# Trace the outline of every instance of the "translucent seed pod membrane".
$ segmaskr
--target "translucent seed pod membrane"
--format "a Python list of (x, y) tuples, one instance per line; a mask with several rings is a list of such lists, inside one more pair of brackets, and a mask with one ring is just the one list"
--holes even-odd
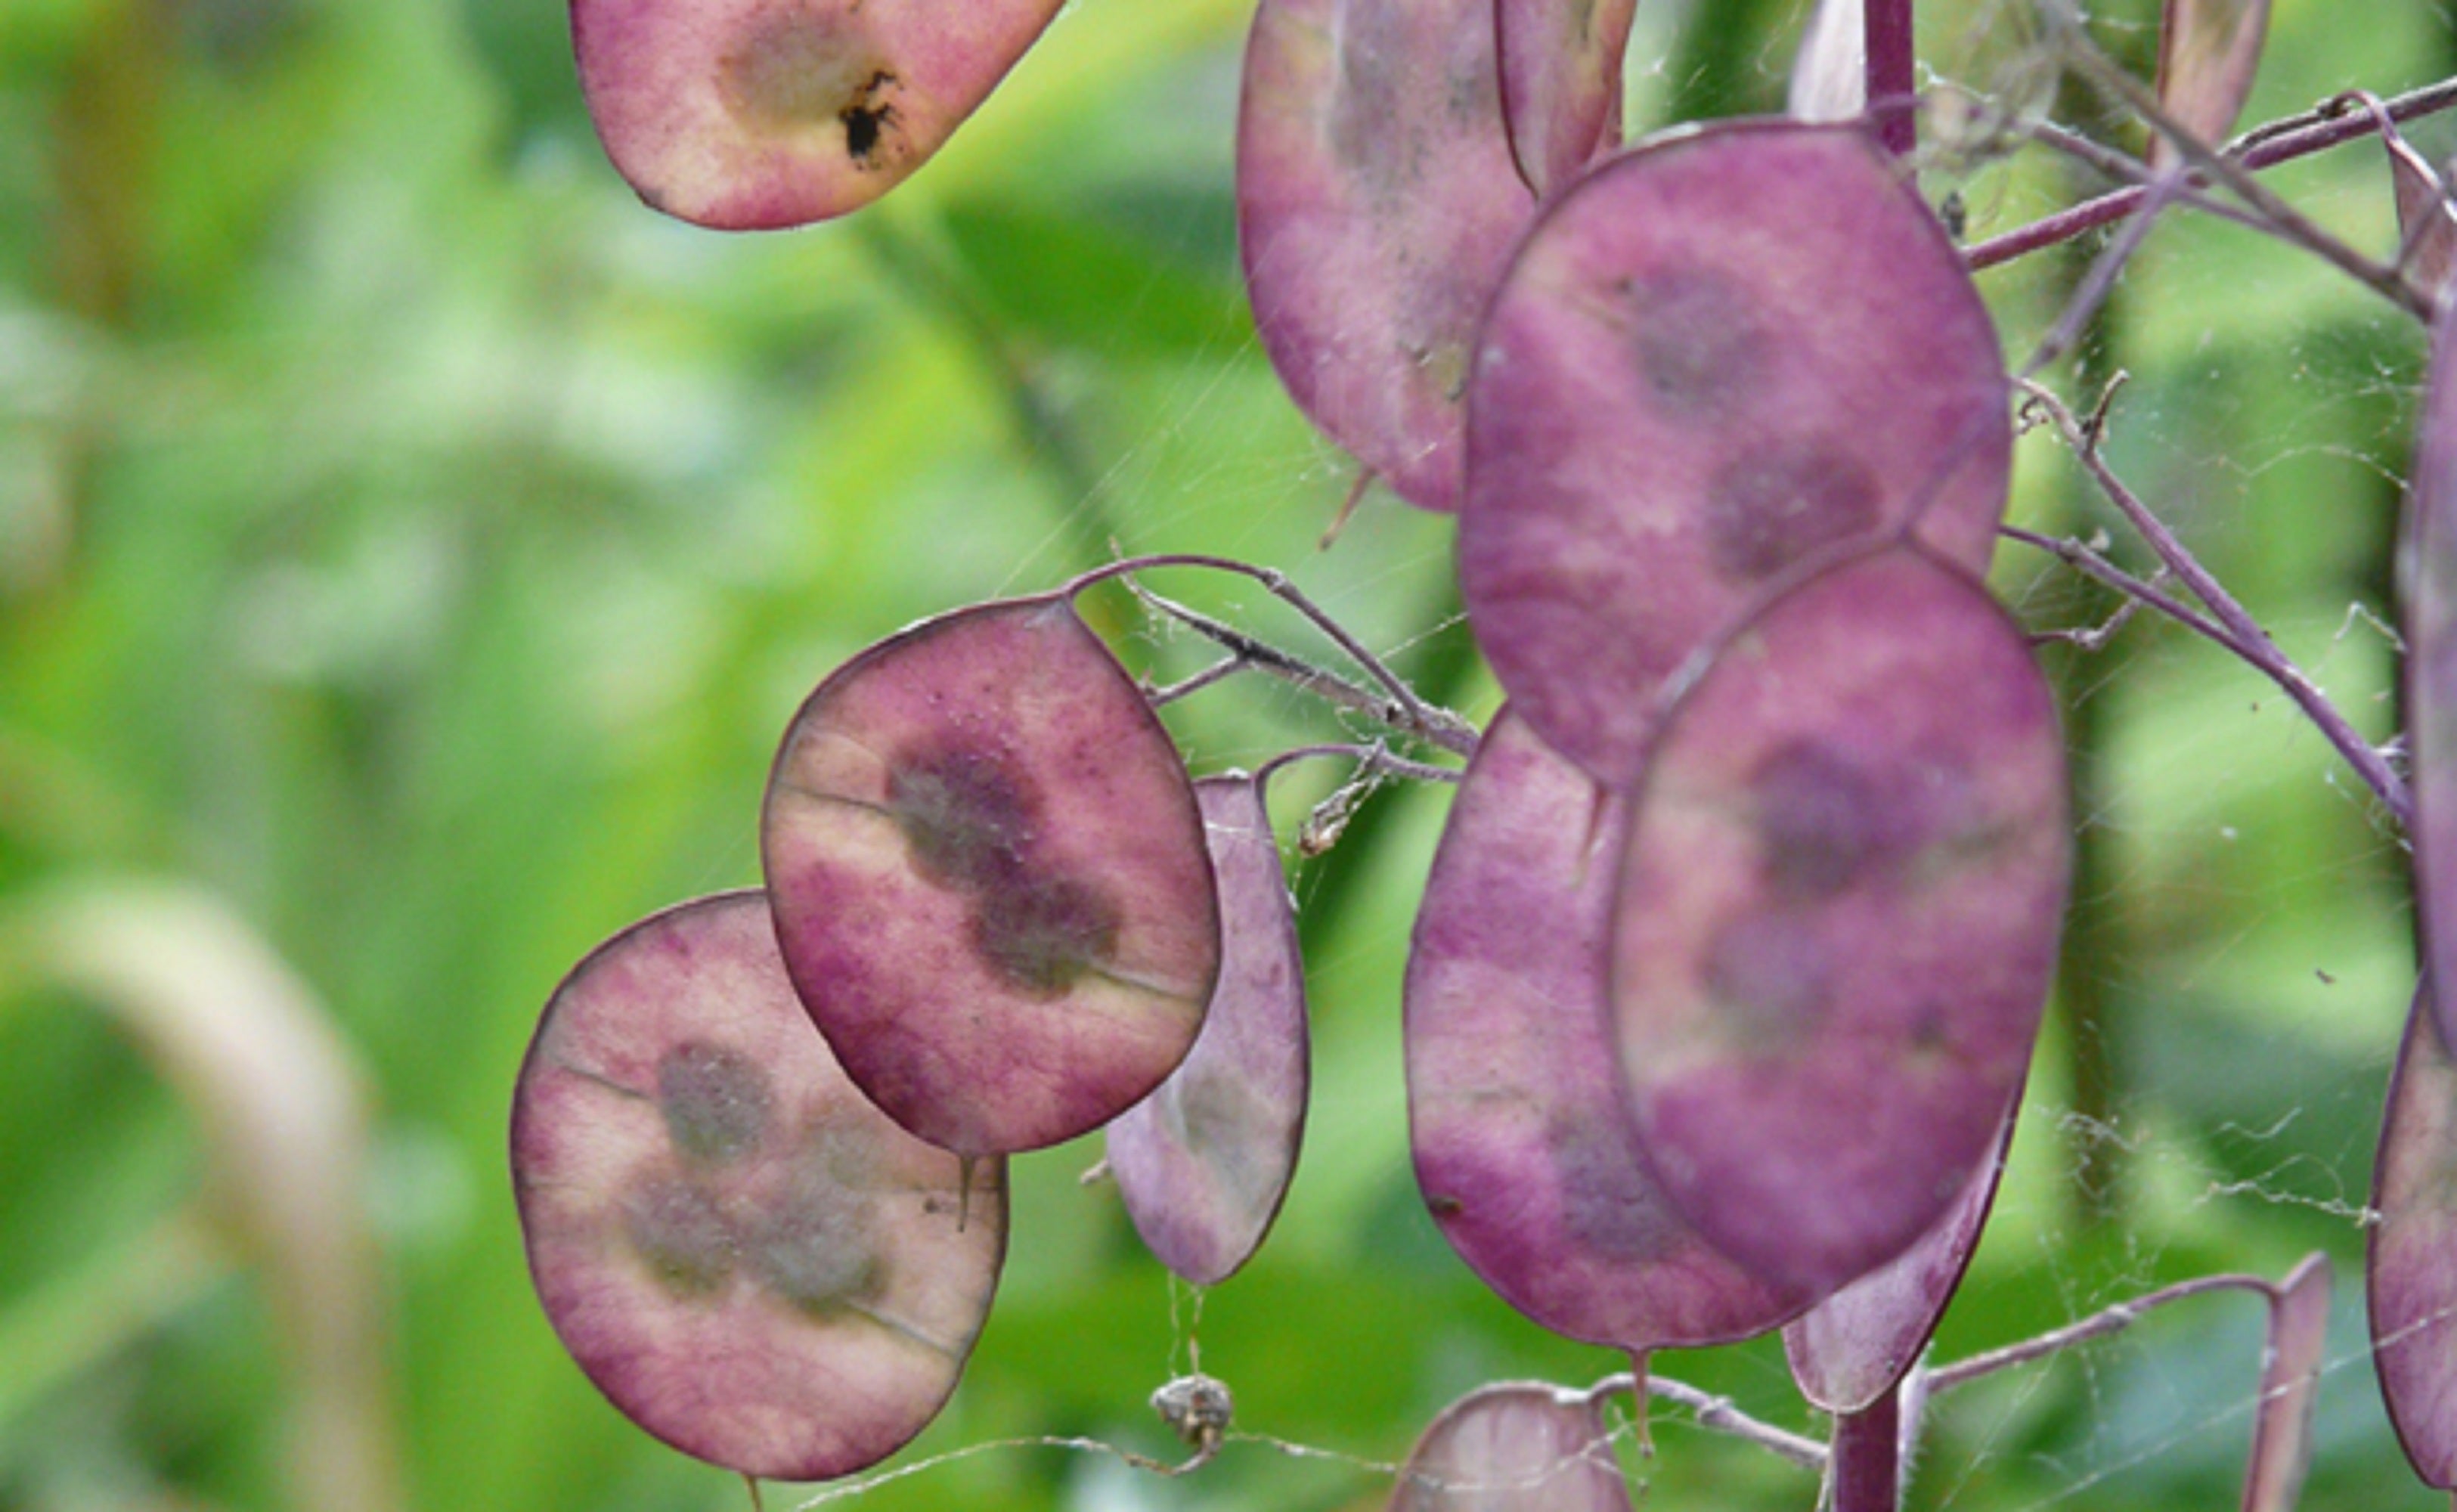
[(1497, 74), (1495, 0), (1262, 0), (1248, 48), (1239, 126), (1237, 193), (1243, 263), (1260, 337), (1290, 395), (1307, 415), (1410, 503), (1446, 512), (1458, 507), (1462, 407), (1477, 320), (1536, 202), (1512, 157)]
[(1041, 1148), (1097, 1129), (1149, 1093), (1184, 1059), (1200, 1029), (1220, 963), (1219, 915), (1202, 818), (1179, 756), (1136, 684), (1061, 596), (981, 605), (922, 623), (865, 652), (826, 679), (791, 722), (772, 776), (762, 819), (762, 855), (784, 963), (810, 1014), (855, 1082), (892, 1118), (929, 1142), (969, 1156)]
[(1567, 182), (1600, 152), (1618, 144), (1621, 118), (1623, 60), (1636, 9), (1636, 0), (1495, 0), (1501, 102), (1514, 157), (1525, 181), (1540, 196)]
[(919, 1432), (948, 1397), (990, 1305), (1007, 1233), (1003, 1163), (967, 1163), (899, 1129), (853, 1087), (811, 1026), (781, 968), (764, 899), (737, 892), (689, 902), (625, 930), (588, 956), (552, 995), (519, 1078), (512, 1118), (512, 1170), (532, 1276), (549, 1320), (582, 1369), (625, 1415), (677, 1449), (747, 1475), (785, 1480), (831, 1479), (876, 1462)]
[(1783, 574), (1822, 553), (1908, 533), (1975, 572), (1986, 569), (2006, 496), (2011, 448), (2009, 388), (1993, 328), (1954, 247), (1879, 146), (1858, 128), (1751, 122), (1671, 135), (1602, 164), (1557, 198), (1524, 240), (1487, 315), (1467, 407), (1467, 480), (1459, 544), (1462, 591), (1480, 644), (1519, 714), (1554, 748), (1617, 787), (1632, 777), (1665, 680), (1732, 627)]
[(1796, 1384), (1811, 1405), (1839, 1416), (1866, 1411), (1895, 1387), (1928, 1346), (1972, 1257), (2001, 1179), (2015, 1123), (2014, 1109), (2007, 1108), (1995, 1152), (1969, 1181), (1946, 1217), (1893, 1261), (1842, 1288), (1785, 1329), (1786, 1353)]
[(1546, 747), (1507, 709), (1494, 720), (1456, 798), (1420, 908), (1405, 985), (1405, 1034), (1412, 1145), (1420, 1190), (1436, 1225), (1470, 1266), (1514, 1306), (1558, 1333), (1635, 1352), (1737, 1340), (1777, 1326), (1810, 1298), (1756, 1281), (1703, 1243), (1658, 1186), (1643, 1157), (1614, 1064), (1604, 1003), (1606, 948), (1627, 807)]
[(1506, 1382), (1482, 1387), (1448, 1406), (1427, 1429), (1401, 1468), (1385, 1512), (1630, 1512), (1629, 1494), (1597, 1397), (1536, 1382)]
[(1262, 1241), (1276, 1215), (1293, 1171), (1303, 1130), (1310, 1080), (1308, 1021), (1296, 919), (1260, 783), (1243, 776), (1226, 776), (1196, 783), (1222, 901), (1223, 965), (1201, 1032), (1183, 1064), (1148, 1097), (1119, 1117), (1106, 1130), (1106, 1155), (1122, 1199), (1144, 1242), (1168, 1270), (1197, 1286), (1216, 1285), (1243, 1265)]
[(581, 80), (600, 138), (617, 168), (649, 204), (681, 218), (718, 229), (774, 229), (837, 216), (868, 203), (910, 176), (979, 105), (1059, 10), (1062, 0), (571, 0), (571, 24)]
[(1615, 909), (1610, 996), (1617, 1043), (1644, 1150), (1666, 1191), (1708, 1243), (1762, 1279), (1828, 1292), (1899, 1254), (1940, 1220), (1994, 1149), (2004, 1111), (2020, 1088), (2053, 970), (2070, 866), (2064, 752), (2052, 695), (2021, 631), (1971, 577), (1910, 548), (1894, 548), (1825, 570), (1778, 599), (1731, 639), (1673, 711), (1638, 788)]

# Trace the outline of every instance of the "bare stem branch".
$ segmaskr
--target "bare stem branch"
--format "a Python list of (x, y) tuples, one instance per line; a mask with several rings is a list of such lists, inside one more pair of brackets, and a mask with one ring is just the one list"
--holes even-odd
[[(1827, 1447), (1809, 1439), (1772, 1426), (1741, 1412), (1730, 1399), (1649, 1372), (1645, 1384), (1646, 1396), (1686, 1408), (1698, 1426), (1743, 1439), (1807, 1469), (1822, 1470), (1827, 1460)], [(1638, 1380), (1632, 1373), (1622, 1372), (1600, 1380), (1587, 1392), (1590, 1399), (1634, 1394)]]
[(2172, 574), (2204, 605), (2225, 637), (2213, 636), (2282, 690), (2307, 715), (2402, 826), (2411, 826), (2412, 806), (2407, 785), (2381, 753), (2351, 725), (2324, 694), (2155, 513), (2108, 466), (2101, 452), (2097, 425), (2085, 425), (2052, 391), (2034, 383), (2025, 385), (2033, 410), (2049, 417), (2090, 476)]
[(2258, 1275), (2228, 1274), (2191, 1278), (2115, 1305), (2069, 1325), (2038, 1336), (1963, 1359), (1929, 1372), (1925, 1380), (1931, 1397), (2000, 1371), (2049, 1357), (2091, 1340), (2118, 1333), (2153, 1310), (2172, 1302), (2222, 1290), (2245, 1290), (2269, 1298), (2277, 1294), (2274, 1285)]
[[(1085, 571), (1058, 589), (1056, 596), (1072, 597), (1098, 583), (1120, 577), (1149, 607), (1215, 641), (1257, 669), (1281, 677), (1332, 703), (1373, 718), (1395, 731), (1464, 756), (1473, 755), (1479, 741), (1474, 726), (1456, 714), (1427, 703), (1409, 685), (1279, 570), (1228, 558), (1198, 553), (1164, 553), (1120, 559)], [(1249, 634), (1149, 590), (1133, 579), (1136, 572), (1166, 567), (1204, 568), (1252, 579), (1299, 612), (1382, 688), (1385, 697)]]
[[(2378, 122), (2369, 114), (2357, 113), (2340, 97), (2302, 114), (2260, 125), (2239, 137), (2215, 155), (2244, 175), (2374, 135)], [(2102, 196), (1972, 246), (1966, 251), (1967, 265), (1975, 270), (1993, 266), (2062, 242), (2132, 214), (2149, 195), (2148, 186), (2138, 184)], [(2385, 100), (2383, 111), (2391, 121), (2405, 122), (2457, 107), (2457, 78), (2448, 79)], [(2211, 179), (2198, 173), (2190, 181), (2193, 188), (2205, 187)]]

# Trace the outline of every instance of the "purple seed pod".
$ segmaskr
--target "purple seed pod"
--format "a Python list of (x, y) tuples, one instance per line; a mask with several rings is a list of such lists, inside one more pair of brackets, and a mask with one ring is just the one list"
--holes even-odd
[(2323, 1366), (2334, 1273), (2326, 1254), (2316, 1253), (2306, 1257), (2273, 1289), (2254, 1433), (2241, 1504), (2242, 1512), (2293, 1512), (2309, 1465), (2311, 1428), (2320, 1372)]
[(1241, 1267), (1262, 1242), (1279, 1210), (1300, 1149), (1310, 1083), (1309, 1029), (1296, 919), (1260, 783), (1241, 774), (1196, 782), (1220, 899), (1223, 963), (1204, 1025), (1183, 1064), (1147, 1098), (1123, 1113), (1106, 1130), (1107, 1159), (1127, 1212), (1152, 1253), (1172, 1272), (1197, 1286), (1216, 1285)]
[(1599, 154), (1617, 146), (1621, 121), (1622, 66), (1638, 0), (1495, 0), (1500, 94), (1512, 152), (1523, 179), (1540, 197), (1568, 182)]
[(1461, 589), (1479, 642), (1521, 716), (1554, 748), (1615, 787), (1631, 778), (1666, 679), (1733, 625), (1785, 570), (1819, 553), (1910, 532), (1950, 560), (1984, 571), (2006, 496), (2011, 442), (2008, 384), (1993, 328), (1955, 249), (1887, 153), (1860, 128), (1757, 121), (1669, 134), (1600, 166), (1555, 200), (1524, 240), (1487, 318), (1469, 403), (1467, 487), (1460, 527)]
[(1220, 961), (1219, 917), (1202, 818), (1179, 756), (1141, 691), (1063, 595), (980, 605), (919, 624), (866, 651), (827, 677), (792, 720), (774, 766), (762, 819), (762, 854), (785, 964), (811, 1015), (856, 1083), (893, 1118), (929, 1142), (969, 1156), (1040, 1148), (1095, 1129), (1149, 1093), (1183, 1059), (1200, 1028)]
[(1891, 548), (1824, 570), (1777, 599), (1726, 642), (1671, 713), (1639, 787), (1615, 904), (1610, 998), (1641, 1145), (1665, 1191), (1707, 1242), (1762, 1280), (1826, 1294), (1892, 1259), (1938, 1223), (1998, 1143), (2004, 1110), (2019, 1092), (2053, 971), (2070, 872), (2067, 781), (2054, 699), (2021, 629), (1962, 570), (1908, 548)]
[(1405, 1036), (1412, 1143), (1418, 1183), (1436, 1224), (1464, 1260), (1513, 1306), (1557, 1333), (1633, 1352), (1731, 1341), (1773, 1329), (1811, 1298), (1761, 1284), (1709, 1249), (1681, 1217), (1651, 1176), (1623, 1097), (1604, 1006), (1606, 939), (1627, 807), (1547, 748), (1507, 709), (1493, 720), (1456, 797), (1422, 899), (1405, 984)]
[(1630, 1512), (1631, 1502), (1597, 1398), (1541, 1383), (1513, 1382), (1487, 1385), (1452, 1403), (1430, 1424), (1401, 1469), (1386, 1512)]
[[(2402, 526), (2398, 568), (2407, 653), (2404, 672), (2414, 817), (2411, 828), (2422, 963), (2426, 982), (2457, 982), (2457, 305), (2444, 305), (2434, 324), (2429, 363), (2417, 421), (2417, 447)], [(2457, 1043), (2457, 993), (2433, 994), (2442, 1043)]]
[(1408, 502), (1450, 512), (1458, 505), (1462, 405), (1476, 322), (1535, 202), (1511, 155), (1497, 76), (1495, 0), (1261, 0), (1248, 49), (1239, 132), (1237, 187), (1244, 268), (1260, 337), (1296, 405)]
[(649, 205), (688, 221), (729, 231), (792, 226), (844, 214), (871, 202), (915, 172), (980, 104), (1061, 9), (1062, 0), (947, 0), (865, 5), (864, 0), (571, 0), (571, 24), (582, 84), (599, 137), (618, 169)]
[(1796, 1383), (1808, 1402), (1838, 1417), (1864, 1412), (1894, 1389), (1926, 1348), (1962, 1279), (1976, 1248), (2002, 1176), (2017, 1113), (2008, 1108), (1994, 1153), (1968, 1182), (1947, 1216), (1896, 1259), (1845, 1286), (1785, 1329), (1786, 1353)]
[(969, 1163), (914, 1138), (882, 1116), (841, 1073), (786, 981), (762, 896), (741, 891), (690, 901), (633, 925), (594, 950), (554, 992), (518, 1078), (511, 1126), (512, 1170), (532, 1276), (548, 1318), (582, 1370), (625, 1415), (678, 1450), (749, 1476), (797, 1481), (840, 1477), (882, 1459), (925, 1427), (948, 1397), (988, 1310), (1005, 1247), (1004, 1162)]
[(2377, 1374), (2390, 1421), (2417, 1475), (2432, 1487), (2457, 1491), (2457, 1272), (2448, 1261), (2457, 1252), (2457, 1067), (2447, 1053), (2427, 989), (2417, 995), (2389, 1087), (2370, 1204), (2378, 1218), (2367, 1233), (2366, 1275), (2369, 1320)]
[(2435, 303), (2457, 279), (2457, 216), (2426, 164), (2409, 148), (2391, 147), (2389, 158), (2402, 250), (2405, 253), (2405, 275), (2407, 283)]
[[(2167, 114), (2203, 142), (2216, 144), (2231, 130), (2250, 93), (2265, 38), (2271, 0), (2165, 0), (2162, 11), (2158, 81), (2158, 96)], [(2162, 165), (2178, 161), (2175, 150), (2162, 134), (2153, 138), (2151, 162)]]

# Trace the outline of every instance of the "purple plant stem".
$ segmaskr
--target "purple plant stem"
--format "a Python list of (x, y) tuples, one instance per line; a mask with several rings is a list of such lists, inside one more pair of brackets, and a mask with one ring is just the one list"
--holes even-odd
[(1864, 15), (1866, 101), (1884, 146), (1898, 156), (1908, 156), (1917, 146), (1915, 48), (1913, 21), (1914, 0), (1866, 0)]
[(1833, 1490), (1832, 1512), (1896, 1512), (1900, 1495), (1900, 1385), (1896, 1385), (1863, 1411), (1840, 1416), (1835, 1424), (1829, 1480)]
[[(2376, 118), (2337, 100), (2319, 109), (2253, 128), (2224, 151), (2240, 169), (2257, 170), (2309, 155), (2375, 134)], [(2067, 240), (2133, 213), (2150, 194), (2151, 186), (2144, 184), (2115, 191), (1968, 248), (1965, 260), (1975, 272)], [(2457, 77), (2402, 94), (2385, 102), (2385, 114), (2400, 123), (2457, 107)]]
[(2274, 682), (2301, 708), (2333, 747), (2373, 791), (2402, 827), (2412, 828), (2412, 800), (2406, 784), (2378, 750), (2347, 722), (2324, 694), (2155, 513), (2109, 467), (2099, 450), (2096, 428), (2084, 426), (2059, 398), (2032, 384), (2032, 402), (2050, 416), (2089, 474), (2173, 575), (2203, 602), (2215, 623), (2228, 633), (2225, 643), (2241, 659)]
[[(1740, 1438), (1807, 1469), (1821, 1469), (1829, 1458), (1827, 1446), (1751, 1418), (1738, 1409), (1729, 1398), (1649, 1372), (1644, 1385), (1648, 1398), (1668, 1401), (1687, 1409), (1701, 1427)], [(1588, 1392), (1590, 1398), (1633, 1394), (1638, 1387), (1634, 1373), (1622, 1372), (1599, 1380)]]
[[(1473, 755), (1478, 741), (1475, 728), (1457, 715), (1428, 704), (1403, 680), (1279, 570), (1207, 553), (1157, 553), (1113, 561), (1084, 571), (1059, 588), (1053, 596), (1071, 598), (1100, 582), (1167, 566), (1207, 569), (1249, 578), (1295, 610), (1382, 687), (1389, 698), (1377, 700), (1368, 694), (1362, 705), (1351, 705), (1391, 726), (1463, 756)], [(1252, 637), (1130, 584), (1142, 598), (1266, 671), (1296, 676), (1338, 703), (1337, 689), (1359, 690)]]
[(2054, 1355), (2085, 1342), (2122, 1331), (2147, 1313), (2166, 1304), (2220, 1290), (2244, 1290), (2268, 1297), (2276, 1295), (2276, 1287), (2259, 1275), (2225, 1274), (2188, 1279), (2109, 1307), (2064, 1328), (1940, 1367), (1928, 1374), (1926, 1383), (1931, 1397), (1992, 1374)]

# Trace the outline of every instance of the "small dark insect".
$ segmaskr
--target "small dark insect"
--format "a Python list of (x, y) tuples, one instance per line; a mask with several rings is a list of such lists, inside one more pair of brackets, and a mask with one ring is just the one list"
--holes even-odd
[(1958, 243), (1965, 239), (1967, 231), (1968, 208), (1960, 191), (1950, 191), (1939, 204), (1938, 213), (1950, 238)]
[(894, 73), (882, 70), (874, 73), (839, 115), (845, 129), (847, 154), (857, 162), (867, 162), (878, 149), (883, 133), (895, 123), (896, 108), (883, 99), (883, 94), (898, 82)]

